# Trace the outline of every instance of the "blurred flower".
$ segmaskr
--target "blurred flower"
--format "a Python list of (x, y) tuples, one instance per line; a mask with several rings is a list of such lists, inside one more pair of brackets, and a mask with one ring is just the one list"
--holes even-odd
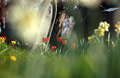
[(114, 25), (115, 29), (116, 32), (119, 33), (120, 33), (120, 22), (118, 22), (118, 23)]
[(7, 38), (2, 36), (1, 38), (0, 36), (0, 42), (4, 42)]
[(62, 45), (66, 45), (67, 44), (67, 40), (63, 40), (62, 43)]
[(14, 45), (16, 44), (16, 41), (11, 41), (11, 44)]
[(109, 25), (106, 21), (104, 22), (100, 22), (99, 27), (99, 29), (103, 28), (105, 31), (109, 31), (110, 23)]
[(90, 43), (92, 42), (96, 42), (95, 37), (95, 35), (91, 35), (93, 36), (89, 36), (88, 39)]
[(46, 38), (43, 37), (42, 41), (45, 42), (46, 42)]
[(8, 39), (7, 38), (2, 36), (1, 38), (4, 40)]
[(12, 61), (16, 61), (16, 57), (15, 56), (11, 56), (10, 58)]
[(89, 36), (88, 39), (89, 41), (94, 39), (96, 37), (93, 35), (91, 36)]
[(49, 38), (47, 38), (43, 37), (42, 41), (45, 42), (49, 42)]
[(46, 42), (49, 42), (49, 38), (46, 38)]
[(114, 26), (115, 28), (119, 27), (118, 24), (115, 24)]
[(94, 29), (96, 30), (94, 31), (97, 36), (104, 36), (105, 30), (102, 28), (98, 29)]
[(73, 50), (76, 49), (76, 43), (72, 43), (71, 47)]
[(58, 47), (55, 46), (51, 46), (51, 49), (54, 50)]
[(57, 37), (57, 41), (60, 42), (62, 41), (62, 37)]

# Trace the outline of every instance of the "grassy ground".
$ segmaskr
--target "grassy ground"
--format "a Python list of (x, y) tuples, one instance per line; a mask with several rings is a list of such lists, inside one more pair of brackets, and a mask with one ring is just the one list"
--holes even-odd
[[(92, 37), (89, 37), (88, 40), (90, 41), (86, 42), (83, 40), (85, 39), (79, 40), (79, 43), (75, 43), (75, 45), (71, 47), (69, 47), (65, 48), (69, 45), (64, 46), (64, 48), (61, 49), (60, 47), (55, 50), (51, 50), (51, 48), (45, 48), (45, 45), (40, 45), (38, 49), (34, 52), (29, 52), (31, 51), (21, 49), (14, 46), (8, 45), (4, 42), (0, 44), (0, 78), (120, 78), (120, 40), (118, 37), (114, 40), (111, 40), (110, 38), (110, 34), (106, 33), (103, 34), (103, 32), (96, 34), (98, 31), (96, 30)], [(108, 34), (107, 38), (104, 37), (105, 34)]]

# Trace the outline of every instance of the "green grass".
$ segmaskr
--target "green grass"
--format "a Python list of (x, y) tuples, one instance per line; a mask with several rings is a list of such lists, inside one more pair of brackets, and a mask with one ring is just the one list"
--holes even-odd
[[(85, 41), (84, 39), (81, 39), (75, 43), (70, 41), (73, 39), (68, 40), (66, 45), (63, 46), (59, 41), (58, 45), (59, 45), (56, 50), (51, 50), (51, 48), (50, 47), (46, 47), (46, 44), (38, 45), (38, 47), (34, 52), (30, 52), (32, 51), (22, 49), (16, 46), (7, 45), (5, 42), (0, 44), (0, 78), (45, 78), (120, 78), (120, 43), (119, 34), (118, 32), (116, 38), (109, 38), (111, 37), (110, 33), (105, 33), (105, 32), (102, 28), (102, 32), (100, 27), (99, 29), (95, 29), (95, 31), (91, 37), (87, 37), (89, 41)], [(11, 56), (15, 56), (15, 58), (11, 60)], [(71, 45), (74, 43), (75, 44), (72, 48)]]
[[(75, 50), (68, 48), (68, 50), (64, 50), (58, 49), (54, 51), (53, 51), (50, 49), (45, 49), (40, 47), (36, 52), (31, 52), (27, 50), (22, 50), (19, 48), (7, 45), (4, 43), (0, 44), (0, 78), (119, 78), (120, 76), (120, 51), (120, 41), (118, 38), (115, 42), (114, 40), (114, 46), (112, 39), (109, 43), (102, 40), (101, 39), (99, 44), (99, 42), (93, 43), (88, 43), (83, 41), (85, 40), (80, 40)], [(14, 56), (18, 59), (16, 61), (12, 61), (10, 58), (10, 56)], [(62, 54), (61, 52), (62, 50)]]

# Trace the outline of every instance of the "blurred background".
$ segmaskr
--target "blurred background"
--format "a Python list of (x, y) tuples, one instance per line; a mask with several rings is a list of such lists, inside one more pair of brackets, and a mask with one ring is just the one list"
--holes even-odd
[[(56, 0), (58, 5), (57, 6), (57, 15), (54, 26), (53, 30), (52, 35), (55, 39), (51, 39), (50, 43), (56, 45), (55, 40), (57, 36), (61, 36), (67, 38), (73, 38), (78, 39), (85, 38), (86, 41), (87, 39), (87, 37), (92, 34), (93, 34), (93, 30), (98, 27), (98, 23), (102, 21), (107, 21), (111, 25), (110, 27), (111, 37), (114, 36), (114, 31), (113, 25), (119, 21), (119, 9), (120, 3), (119, 5), (119, 0), (113, 0), (115, 1), (109, 0), (91, 0), (93, 1), (85, 0)], [(33, 17), (32, 16), (32, 14), (30, 14), (31, 18), (33, 18), (34, 18), (33, 20), (29, 21), (25, 21), (20, 23), (21, 24), (25, 24), (25, 26), (23, 27), (21, 26), (14, 27), (14, 29), (18, 27), (20, 29), (19, 27), (21, 27), (21, 31), (19, 32), (18, 33), (26, 32), (26, 34), (22, 35), (20, 36), (27, 37), (22, 40), (29, 41), (27, 38), (32, 38), (30, 42), (32, 42), (31, 44), (34, 44), (34, 38), (28, 36), (30, 33), (34, 35), (35, 34), (38, 32), (34, 33), (32, 32), (39, 31), (34, 28), (38, 26), (37, 25), (31, 29), (35, 29), (33, 30), (29, 30), (29, 34), (28, 31), (24, 31), (27, 30), (29, 29), (24, 29), (29, 25), (25, 22), (36, 24), (37, 24), (37, 21), (33, 21), (34, 19), (38, 20), (39, 20), (38, 22), (39, 24), (42, 15), (43, 13), (44, 14), (44, 10), (42, 14), (41, 10), (41, 8), (45, 8), (44, 9), (47, 7), (42, 7), (39, 5), (43, 5), (45, 6), (44, 2), (46, 1), (42, 0), (18, 0), (20, 1), (14, 0), (1, 0), (0, 5), (0, 16), (1, 20), (0, 25), (0, 32), (3, 37), (4, 35), (11, 39), (13, 36), (16, 36), (16, 33), (12, 34), (13, 30), (10, 29), (8, 29), (12, 27), (8, 25), (11, 25), (13, 26), (13, 23), (11, 24), (11, 20), (14, 20), (15, 17), (15, 15), (19, 17), (20, 19), (20, 15), (16, 15), (18, 13), (16, 9), (13, 7), (10, 9), (13, 11), (11, 14), (9, 10), (8, 10), (11, 6), (15, 6), (16, 8), (16, 4), (22, 7), (23, 8), (33, 8), (39, 11), (38, 15), (39, 17), (37, 18), (33, 16)], [(52, 24), (48, 27), (46, 28), (48, 32), (49, 31), (52, 29), (48, 28), (52, 25), (53, 20), (55, 16), (55, 5), (54, 1), (50, 1), (50, 0), (49, 1), (53, 7), (53, 13), (51, 21), (48, 21)], [(69, 28), (65, 28), (67, 27), (67, 24), (69, 24)], [(17, 35), (21, 41), (21, 39), (18, 34)], [(49, 33), (47, 32), (45, 33), (49, 35)], [(72, 40), (77, 41), (79, 40), (76, 40), (72, 39)], [(71, 22), (69, 21), (70, 19), (71, 21)], [(14, 15), (14, 18), (11, 17), (13, 17)], [(47, 20), (46, 22), (48, 22)], [(16, 26), (16, 24), (14, 25)], [(37, 38), (36, 36), (35, 38)], [(23, 40), (25, 39), (27, 40)], [(68, 22), (65, 22), (66, 21)], [(45, 23), (44, 24), (45, 26)], [(65, 35), (66, 34), (68, 35)], [(16, 37), (14, 38), (15, 39)], [(33, 42), (32, 41), (33, 39)]]

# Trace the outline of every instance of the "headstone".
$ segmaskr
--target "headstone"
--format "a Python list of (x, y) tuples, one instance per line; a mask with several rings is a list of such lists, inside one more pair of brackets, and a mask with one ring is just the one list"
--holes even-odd
[[(24, 4), (23, 6), (23, 4), (19, 6), (17, 5), (11, 7), (13, 8), (10, 8), (8, 14), (9, 12), (8, 17), (8, 23), (9, 21), (11, 25), (10, 26), (11, 31), (10, 33), (14, 35), (16, 35), (17, 39), (21, 41), (23, 44), (27, 44), (27, 48), (28, 47), (31, 49), (36, 49), (38, 44), (41, 44), (42, 43), (42, 39), (43, 37), (47, 37), (48, 33), (49, 32), (52, 18), (53, 8), (50, 0), (46, 0), (44, 1), (39, 1), (39, 3), (29, 3), (29, 6)], [(26, 6), (28, 7), (23, 7)]]

